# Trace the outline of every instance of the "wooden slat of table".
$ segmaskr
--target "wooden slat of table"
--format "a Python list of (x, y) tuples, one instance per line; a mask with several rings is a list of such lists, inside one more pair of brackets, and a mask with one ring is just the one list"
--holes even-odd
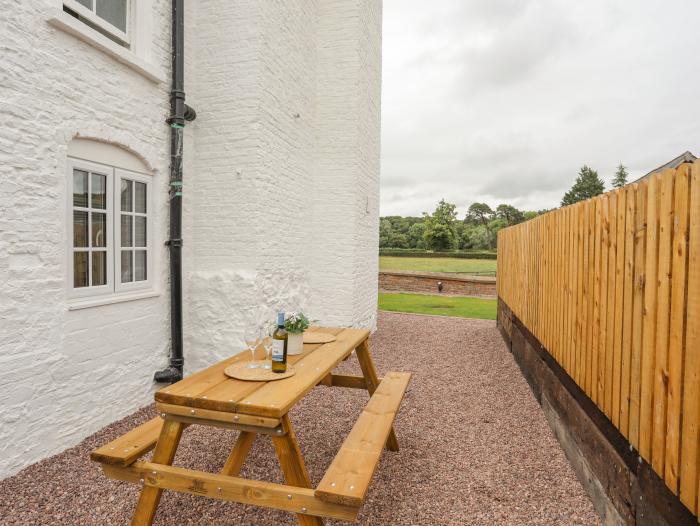
[(297, 372), (294, 376), (278, 381), (267, 383), (240, 401), (236, 410), (242, 413), (273, 417), (280, 417), (286, 414), (296, 402), (306, 394), (342, 360), (347, 356), (362, 342), (368, 338), (370, 332), (365, 329), (345, 329), (338, 333), (336, 341), (323, 345), (315, 351), (304, 355), (294, 364)]

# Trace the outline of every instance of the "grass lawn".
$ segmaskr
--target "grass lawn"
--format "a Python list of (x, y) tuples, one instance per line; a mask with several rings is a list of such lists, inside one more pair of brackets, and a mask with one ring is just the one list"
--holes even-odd
[(383, 271), (414, 271), (458, 273), (467, 274), (488, 272), (495, 273), (496, 269), (496, 260), (465, 259), (455, 258), (431, 258), (409, 257), (379, 256), (379, 268)]
[(466, 297), (424, 295), (420, 294), (386, 293), (379, 293), (379, 309), (390, 311), (424, 314), (496, 320), (497, 300)]

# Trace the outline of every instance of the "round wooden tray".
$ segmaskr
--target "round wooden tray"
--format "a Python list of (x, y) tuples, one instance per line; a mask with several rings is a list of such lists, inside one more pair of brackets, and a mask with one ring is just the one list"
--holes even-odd
[(309, 332), (308, 331), (303, 333), (303, 342), (306, 344), (319, 344), (328, 343), (336, 341), (336, 336), (326, 333), (313, 331)]
[(287, 363), (287, 369), (285, 373), (275, 373), (270, 369), (264, 369), (261, 367), (252, 369), (247, 367), (249, 363), (256, 363), (261, 366), (269, 362), (265, 360), (257, 360), (253, 362), (248, 361), (235, 363), (227, 367), (223, 372), (228, 376), (236, 379), (248, 381), (272, 381), (279, 380), (293, 376), (295, 372), (294, 368), (291, 364)]

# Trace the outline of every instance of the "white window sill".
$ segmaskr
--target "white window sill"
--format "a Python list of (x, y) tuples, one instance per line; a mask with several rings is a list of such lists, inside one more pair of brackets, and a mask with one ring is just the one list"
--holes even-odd
[(103, 35), (89, 27), (79, 20), (62, 11), (58, 11), (47, 20), (49, 24), (74, 36), (109, 55), (142, 75), (154, 83), (159, 84), (165, 82), (165, 76), (163, 71), (142, 59), (131, 51), (119, 45)]
[(147, 289), (142, 291), (117, 294), (101, 297), (93, 297), (68, 300), (68, 310), (71, 311), (100, 306), (156, 297), (160, 295), (160, 293), (156, 291)]

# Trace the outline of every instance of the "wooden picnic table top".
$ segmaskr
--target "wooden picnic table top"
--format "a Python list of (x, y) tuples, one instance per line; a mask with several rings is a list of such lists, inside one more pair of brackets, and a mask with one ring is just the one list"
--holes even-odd
[(224, 369), (234, 363), (247, 360), (250, 356), (249, 351), (244, 351), (156, 392), (155, 400), (160, 403), (199, 409), (249, 415), (266, 418), (281, 418), (343, 360), (353, 352), (357, 346), (368, 338), (370, 333), (365, 329), (312, 327), (309, 331), (319, 331), (335, 335), (337, 340), (324, 344), (305, 344), (303, 353), (296, 356), (288, 356), (288, 362), (294, 365), (296, 373), (289, 378), (268, 382), (243, 381), (225, 376)]

